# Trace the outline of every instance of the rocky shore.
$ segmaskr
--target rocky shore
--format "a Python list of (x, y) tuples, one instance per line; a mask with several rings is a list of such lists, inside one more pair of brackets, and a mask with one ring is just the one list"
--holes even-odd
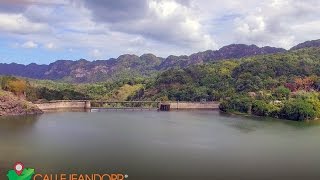
[(19, 98), (12, 93), (0, 90), (0, 116), (17, 115), (37, 114), (39, 114), (44, 113), (38, 107), (30, 102), (27, 101), (22, 98)]

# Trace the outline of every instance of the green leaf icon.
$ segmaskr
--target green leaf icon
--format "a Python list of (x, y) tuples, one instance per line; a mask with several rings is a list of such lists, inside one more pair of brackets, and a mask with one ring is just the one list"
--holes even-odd
[(31, 180), (33, 175), (35, 174), (35, 173), (34, 169), (28, 168), (26, 169), (24, 169), (20, 176), (13, 170), (8, 171), (7, 176), (9, 180)]

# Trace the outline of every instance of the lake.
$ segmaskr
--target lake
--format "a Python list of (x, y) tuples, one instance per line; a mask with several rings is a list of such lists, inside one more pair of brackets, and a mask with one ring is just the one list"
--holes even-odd
[(127, 174), (129, 179), (247, 179), (320, 179), (320, 122), (297, 122), (264, 118), (247, 117), (223, 114), (217, 111), (180, 111), (176, 112), (138, 111), (106, 111), (104, 112), (60, 112), (46, 113), (38, 116), (0, 117), (0, 179), (5, 179), (6, 172), (18, 161), (22, 161), (26, 167), (35, 168), (36, 173), (120, 173)]

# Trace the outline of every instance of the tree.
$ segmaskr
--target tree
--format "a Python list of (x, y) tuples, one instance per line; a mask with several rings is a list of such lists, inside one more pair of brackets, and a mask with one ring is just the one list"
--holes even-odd
[(37, 93), (37, 92), (36, 88), (28, 86), (26, 90), (26, 99), (29, 101), (33, 102), (38, 100)]
[(11, 81), (19, 80), (18, 79), (12, 76), (5, 76), (1, 77), (1, 87), (4, 91), (5, 90), (9, 91), (9, 87), (10, 89), (9, 84)]
[(283, 86), (280, 86), (275, 90), (274, 95), (276, 97), (280, 100), (288, 99), (291, 91), (287, 88)]
[(252, 107), (252, 111), (251, 109), (252, 114), (259, 116), (267, 116), (276, 117), (278, 113), (279, 109), (279, 108), (274, 105), (270, 103), (266, 103), (265, 101), (261, 100), (257, 100), (253, 102)]
[(250, 97), (244, 96), (234, 96), (221, 102), (219, 109), (226, 112), (231, 111), (235, 111), (245, 113), (249, 113), (251, 112), (252, 104), (252, 100)]
[(240, 75), (237, 80), (236, 83), (236, 87), (237, 91), (241, 92), (242, 91), (247, 92), (251, 91), (255, 91), (260, 90), (263, 86), (261, 78), (258, 76), (253, 76), (249, 73), (245, 73), (241, 75)]
[(314, 107), (313, 104), (307, 101), (300, 98), (299, 99), (295, 99), (287, 101), (284, 105), (279, 114), (280, 118), (281, 118), (300, 121), (305, 120), (312, 120), (316, 118), (317, 116), (317, 112)]
[(12, 92), (17, 95), (21, 95), (24, 94), (25, 90), (26, 92), (27, 85), (26, 81), (17, 79), (18, 80), (9, 81), (8, 86), (8, 90)]
[(303, 78), (299, 77), (297, 79), (296, 77), (294, 81), (297, 87), (297, 89), (309, 91), (312, 87), (314, 83), (314, 80), (312, 78), (308, 77)]

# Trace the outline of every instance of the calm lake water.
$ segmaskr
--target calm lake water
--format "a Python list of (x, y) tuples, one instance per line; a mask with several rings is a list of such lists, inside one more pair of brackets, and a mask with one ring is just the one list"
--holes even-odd
[(128, 174), (128, 179), (237, 179), (320, 179), (320, 125), (317, 121), (310, 123), (225, 115), (215, 111), (189, 111), (171, 112), (143, 111), (107, 111), (105, 112), (62, 112), (48, 113), (38, 116), (10, 117), (0, 118), (0, 179), (6, 179), (5, 174), (13, 165), (17, 161), (22, 161), (26, 167), (34, 167), (37, 173), (121, 173)]

